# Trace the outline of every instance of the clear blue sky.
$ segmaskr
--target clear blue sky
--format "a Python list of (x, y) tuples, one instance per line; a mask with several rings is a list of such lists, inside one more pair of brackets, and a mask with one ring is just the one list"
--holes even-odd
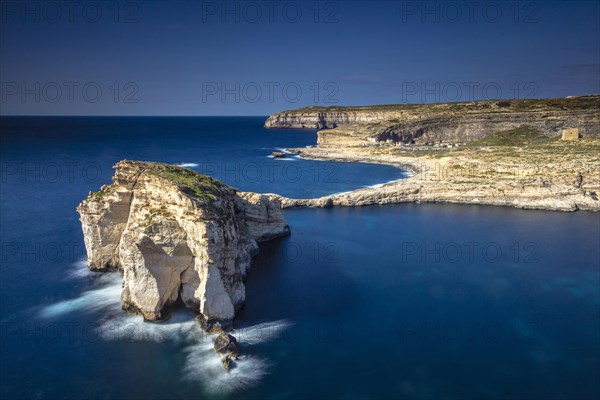
[(477, 2), (441, 1), (282, 1), (242, 1), (122, 2), (115, 9), (114, 2), (84, 1), (74, 8), (67, 2), (29, 2), (3, 1), (0, 19), (0, 45), (1, 115), (262, 115), (308, 105), (348, 105), (450, 101), (488, 98), (559, 97), (600, 92), (600, 7), (598, 1)]

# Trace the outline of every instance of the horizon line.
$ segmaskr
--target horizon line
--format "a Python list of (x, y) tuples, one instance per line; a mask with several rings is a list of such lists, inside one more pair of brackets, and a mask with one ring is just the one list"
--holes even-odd
[(264, 115), (93, 115), (57, 115), (35, 114), (18, 114), (4, 115), (0, 114), (0, 118), (7, 117), (73, 117), (148, 117), (152, 118), (173, 117), (209, 117), (213, 118), (224, 117), (267, 117), (272, 114)]

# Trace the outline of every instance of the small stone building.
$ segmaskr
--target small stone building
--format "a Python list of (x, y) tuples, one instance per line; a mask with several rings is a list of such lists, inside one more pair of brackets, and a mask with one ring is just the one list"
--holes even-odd
[(562, 130), (562, 140), (577, 140), (579, 137), (579, 129), (577, 128), (568, 128), (570, 129), (566, 129)]

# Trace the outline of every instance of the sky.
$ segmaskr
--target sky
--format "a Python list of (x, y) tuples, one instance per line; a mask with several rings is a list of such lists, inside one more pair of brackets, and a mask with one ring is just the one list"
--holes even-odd
[(1, 1), (0, 17), (0, 115), (176, 115), (197, 116), (230, 115), (263, 115), (311, 105), (326, 106), (414, 103), (553, 97), (600, 93), (600, 1), (274, 1), (80, 1)]

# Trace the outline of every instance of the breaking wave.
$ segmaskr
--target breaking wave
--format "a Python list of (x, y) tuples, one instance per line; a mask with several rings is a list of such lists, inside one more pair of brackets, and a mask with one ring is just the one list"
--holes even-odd
[(121, 310), (121, 296), (122, 276), (117, 273), (96, 273), (88, 271), (84, 260), (73, 264), (73, 268), (67, 274), (67, 279), (94, 279), (93, 288), (85, 291), (77, 298), (60, 301), (43, 307), (38, 314), (43, 319), (59, 318), (72, 313), (81, 312), (89, 313), (96, 312), (101, 313), (96, 331), (98, 337), (106, 341), (125, 341), (129, 342), (182, 343), (185, 360), (182, 370), (183, 379), (198, 382), (208, 391), (222, 394), (240, 391), (256, 385), (268, 374), (272, 363), (264, 357), (253, 353), (251, 347), (256, 344), (268, 342), (277, 338), (292, 324), (286, 320), (281, 320), (240, 327), (230, 332), (236, 337), (242, 350), (242, 354), (229, 371), (224, 370), (219, 355), (213, 351), (213, 341), (216, 335), (203, 332), (190, 313), (184, 310), (175, 311), (169, 320), (159, 323), (144, 322), (142, 317), (131, 315)]
[(117, 273), (108, 273), (97, 281), (101, 286), (97, 288), (83, 292), (79, 297), (57, 302), (44, 307), (40, 310), (39, 315), (43, 318), (57, 318), (75, 312), (91, 312), (103, 310), (116, 307), (120, 308), (121, 285), (122, 277)]
[(180, 163), (175, 165), (186, 168), (194, 168), (199, 167), (199, 164), (197, 163)]
[(212, 392), (227, 393), (245, 390), (258, 384), (269, 372), (272, 363), (263, 357), (252, 354), (249, 350), (249, 346), (270, 341), (276, 338), (291, 325), (289, 321), (282, 320), (259, 324), (235, 330), (232, 333), (237, 339), (243, 350), (243, 353), (235, 363), (233, 368), (228, 372), (223, 369), (220, 358), (215, 355), (212, 346), (212, 339), (216, 336), (205, 334), (210, 340), (205, 339), (186, 348), (186, 363), (184, 369), (184, 379), (200, 381), (206, 389)]
[(281, 157), (277, 158), (272, 155), (268, 155), (267, 158), (274, 159), (278, 161), (298, 161), (298, 158), (294, 156), (290, 157)]
[(91, 277), (95, 274), (89, 270), (87, 266), (87, 260), (84, 258), (72, 264), (70, 269), (68, 270), (66, 275), (65, 280), (76, 280), (83, 279)]

